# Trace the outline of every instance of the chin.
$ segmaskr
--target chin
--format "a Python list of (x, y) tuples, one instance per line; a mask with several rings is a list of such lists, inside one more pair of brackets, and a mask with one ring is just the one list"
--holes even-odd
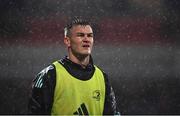
[(80, 53), (83, 55), (86, 55), (87, 56), (91, 54), (91, 51), (85, 51)]
[(86, 57), (90, 55), (92, 53), (82, 53), (81, 55)]

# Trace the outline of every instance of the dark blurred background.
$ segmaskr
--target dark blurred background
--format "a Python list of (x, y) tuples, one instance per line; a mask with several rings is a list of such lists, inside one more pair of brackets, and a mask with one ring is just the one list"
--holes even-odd
[(31, 87), (31, 83), (36, 74), (55, 60), (57, 60), (66, 55), (66, 50), (63, 41), (63, 28), (65, 24), (71, 17), (78, 16), (83, 16), (90, 19), (94, 23), (95, 35), (95, 44), (92, 56), (94, 57), (94, 62), (102, 68), (108, 74), (115, 92), (118, 106), (122, 115), (123, 114), (180, 114), (180, 70), (179, 72), (180, 66), (180, 27), (180, 1), (176, 0), (29, 0), (0, 0), (0, 87), (0, 114), (27, 114), (27, 107), (28, 95)]

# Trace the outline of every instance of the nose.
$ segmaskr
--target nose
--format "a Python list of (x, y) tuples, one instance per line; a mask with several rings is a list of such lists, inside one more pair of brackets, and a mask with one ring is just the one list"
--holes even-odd
[(83, 40), (82, 38), (83, 42), (87, 43), (91, 43), (89, 42), (93, 41), (93, 37), (92, 33), (84, 33), (83, 36)]
[(84, 37), (83, 41), (85, 42), (89, 42), (89, 38), (87, 34), (85, 34)]
[(87, 38), (88, 38), (88, 34), (85, 34), (84, 37)]
[(91, 41), (87, 38), (89, 37), (84, 37), (83, 42), (85, 43), (89, 43)]

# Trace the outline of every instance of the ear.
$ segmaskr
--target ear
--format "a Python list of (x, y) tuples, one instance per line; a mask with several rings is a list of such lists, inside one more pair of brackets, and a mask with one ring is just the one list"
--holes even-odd
[(67, 47), (70, 47), (70, 38), (68, 37), (64, 37), (64, 42)]

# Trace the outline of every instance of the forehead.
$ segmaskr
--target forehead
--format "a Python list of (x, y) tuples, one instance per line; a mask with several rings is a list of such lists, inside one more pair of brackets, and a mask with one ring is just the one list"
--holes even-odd
[(92, 29), (90, 25), (74, 25), (71, 30), (72, 34), (74, 31), (75, 33), (80, 32), (89, 33), (93, 33)]

